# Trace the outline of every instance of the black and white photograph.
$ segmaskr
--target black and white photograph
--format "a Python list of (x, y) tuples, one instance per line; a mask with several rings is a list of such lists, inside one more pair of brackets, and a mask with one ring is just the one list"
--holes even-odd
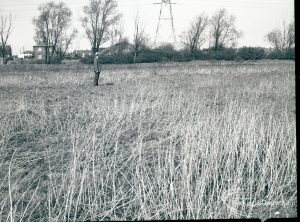
[(295, 4), (293, 0), (0, 0), (0, 222), (33, 221), (113, 221), (192, 220), (231, 219), (266, 221), (270, 219), (297, 219), (296, 85), (295, 60)]

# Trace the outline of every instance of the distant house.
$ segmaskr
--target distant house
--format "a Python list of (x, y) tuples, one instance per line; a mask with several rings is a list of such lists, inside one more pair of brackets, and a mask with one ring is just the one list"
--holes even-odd
[(90, 50), (77, 50), (74, 52), (76, 57), (85, 58), (91, 56), (92, 56), (92, 51)]
[(17, 58), (22, 59), (29, 59), (33, 58), (33, 52), (31, 51), (24, 51), (24, 52), (17, 55)]
[(42, 60), (46, 60), (46, 52), (48, 51), (49, 55), (50, 53), (51, 55), (54, 50), (54, 46), (43, 44), (45, 43), (41, 43), (39, 44), (38, 44), (34, 46), (33, 47), (33, 57), (36, 59)]

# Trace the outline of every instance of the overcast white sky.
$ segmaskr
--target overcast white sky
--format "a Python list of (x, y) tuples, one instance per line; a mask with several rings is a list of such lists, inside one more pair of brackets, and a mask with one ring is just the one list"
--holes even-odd
[[(177, 5), (173, 5), (173, 11), (176, 35), (179, 36), (182, 32), (186, 30), (189, 24), (195, 17), (203, 12), (211, 17), (219, 8), (225, 8), (229, 14), (236, 15), (236, 25), (238, 29), (243, 31), (243, 38), (239, 40), (239, 46), (256, 46), (269, 47), (269, 44), (265, 41), (264, 36), (273, 29), (281, 27), (284, 20), (291, 21), (294, 16), (294, 0), (172, 0)], [(32, 18), (38, 15), (38, 5), (49, 0), (0, 0), (0, 11), (7, 13), (11, 12), (15, 16), (13, 33), (8, 41), (13, 50), (13, 54), (19, 53), (21, 49), (32, 50), (32, 46), (35, 44), (34, 39), (34, 27), (32, 24)], [(117, 0), (119, 12), (123, 14), (123, 22), (126, 36), (131, 40), (134, 29), (134, 21), (136, 13), (139, 10), (140, 17), (146, 27), (145, 31), (153, 42), (159, 15), (159, 5), (154, 5), (155, 2), (161, 2), (161, 0)], [(88, 0), (53, 0), (56, 2), (63, 1), (70, 7), (73, 12), (73, 25), (79, 30), (79, 34), (73, 45), (73, 48), (84, 49), (90, 49), (89, 43), (80, 24), (79, 19), (82, 14), (82, 7), (87, 4)]]

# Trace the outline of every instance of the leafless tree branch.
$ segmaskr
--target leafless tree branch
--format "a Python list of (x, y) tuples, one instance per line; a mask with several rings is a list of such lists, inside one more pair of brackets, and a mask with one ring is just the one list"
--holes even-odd
[(46, 50), (46, 62), (48, 62), (54, 57), (54, 53), (58, 54), (59, 58), (62, 59), (62, 57), (68, 48), (77, 33), (77, 31), (68, 32), (69, 27), (70, 29), (71, 23), (72, 13), (70, 9), (62, 2), (56, 4), (56, 3), (52, 1), (47, 3), (40, 5), (38, 9), (40, 11), (40, 15), (33, 18), (33, 23), (35, 26), (35, 39), (36, 43), (43, 43), (47, 46), (51, 46), (55, 49), (51, 51)]
[(0, 10), (0, 41), (1, 39), (0, 46), (0, 57), (4, 59), (8, 52), (7, 51), (7, 42), (12, 32), (12, 14), (6, 15), (2, 14)]
[(282, 51), (290, 49), (294, 47), (295, 45), (295, 33), (294, 22), (292, 22), (288, 24), (285, 23), (287, 22), (283, 22), (283, 25), (281, 30), (279, 29), (275, 29), (270, 32), (265, 36), (267, 41), (268, 41), (273, 48), (278, 51)]
[(218, 50), (225, 47), (233, 47), (237, 44), (237, 40), (242, 36), (242, 32), (237, 30), (235, 26), (235, 17), (231, 15), (231, 16), (228, 15), (225, 9), (219, 9), (214, 15), (211, 19), (210, 22), (211, 26), (210, 37), (210, 42), (214, 50)]
[(94, 53), (99, 51), (100, 46), (111, 39), (111, 28), (113, 24), (120, 20), (121, 14), (117, 13), (117, 2), (114, 0), (90, 0), (88, 5), (83, 8), (84, 15), (81, 19), (81, 23), (90, 42), (92, 49)]
[(140, 21), (138, 13), (137, 14), (135, 20), (135, 28), (133, 42), (134, 59), (134, 63), (136, 63), (136, 59), (138, 55), (139, 54), (146, 48), (147, 42), (147, 38), (145, 34), (145, 28), (143, 24)]
[(205, 43), (206, 37), (205, 32), (209, 21), (207, 16), (203, 13), (199, 16), (192, 22), (190, 27), (188, 31), (183, 33), (183, 35), (181, 36), (183, 44), (188, 48), (191, 53), (192, 53), (200, 49), (203, 44)]

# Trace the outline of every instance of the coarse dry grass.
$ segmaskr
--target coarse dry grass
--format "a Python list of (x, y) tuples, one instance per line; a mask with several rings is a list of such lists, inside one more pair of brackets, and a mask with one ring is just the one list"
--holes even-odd
[[(272, 61), (254, 62), (201, 62), (105, 66), (101, 76), (102, 86), (92, 87), (93, 72), (87, 68), (53, 69), (45, 67), (31, 71), (11, 68), (0, 71), (0, 221), (25, 221), (116, 220), (238, 218), (258, 217), (264, 219), (271, 217), (297, 217), (296, 150), (295, 117), (294, 62)], [(114, 85), (106, 85), (110, 81)]]

